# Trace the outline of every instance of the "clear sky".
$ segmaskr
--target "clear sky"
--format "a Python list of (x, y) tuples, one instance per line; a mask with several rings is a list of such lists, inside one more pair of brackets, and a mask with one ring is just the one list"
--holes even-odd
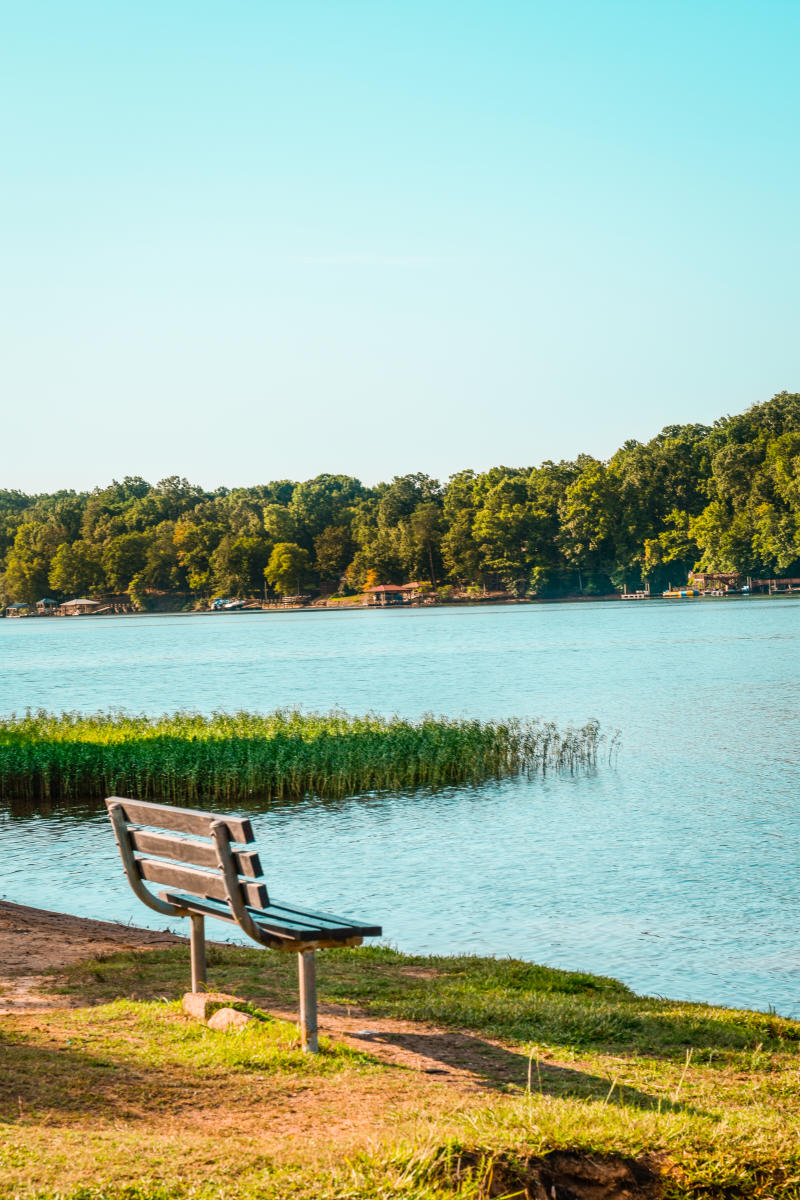
[(210, 488), (343, 471), (369, 482), (418, 469), (442, 478), (463, 467), (531, 464), (587, 452), (606, 457), (629, 436), (647, 440), (666, 423), (711, 420), (784, 390), (800, 390), (800, 104), (800, 5), (794, 0), (226, 0), (96, 0), (0, 2), (0, 382), (0, 488), (86, 488), (126, 474), (182, 474)]

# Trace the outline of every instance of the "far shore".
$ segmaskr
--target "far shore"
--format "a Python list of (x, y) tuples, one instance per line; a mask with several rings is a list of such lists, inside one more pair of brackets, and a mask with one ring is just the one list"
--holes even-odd
[[(456, 609), (516, 606), (529, 606), (601, 603), (625, 600), (628, 604), (632, 598), (621, 596), (619, 592), (594, 595), (572, 594), (560, 597), (528, 597), (494, 596), (439, 600), (433, 603), (415, 602), (388, 605), (339, 602), (332, 604), (317, 601), (305, 604), (291, 604), (248, 602), (239, 608), (229, 609), (194, 608), (188, 609), (168, 606), (169, 594), (157, 598), (157, 607), (140, 610), (105, 612), (84, 612), (67, 614), (28, 613), (21, 615), (0, 612), (0, 618), (11, 620), (48, 619), (124, 619), (134, 617), (154, 617), (239, 616), (257, 613), (271, 614), (321, 612), (395, 612), (424, 609), (452, 608)], [(659, 594), (635, 598), (646, 602), (661, 601), (674, 604), (701, 601), (743, 599), (767, 599), (799, 595), (798, 591), (787, 590), (767, 593), (683, 596), (666, 597)]]

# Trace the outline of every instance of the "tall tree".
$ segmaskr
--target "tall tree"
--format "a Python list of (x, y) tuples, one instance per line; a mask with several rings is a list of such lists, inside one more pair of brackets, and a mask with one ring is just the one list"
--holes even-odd
[(105, 586), (105, 578), (102, 566), (100, 548), (83, 539), (79, 539), (71, 543), (62, 543), (56, 551), (51, 563), (48, 580), (51, 589), (65, 596), (83, 596), (103, 591)]
[(266, 579), (270, 586), (281, 595), (298, 594), (302, 591), (303, 581), (310, 565), (310, 555), (306, 549), (294, 543), (283, 542), (275, 545), (264, 573)]

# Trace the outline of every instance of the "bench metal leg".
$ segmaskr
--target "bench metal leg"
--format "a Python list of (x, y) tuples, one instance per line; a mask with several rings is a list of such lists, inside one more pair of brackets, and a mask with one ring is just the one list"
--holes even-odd
[(316, 987), (315, 950), (298, 952), (298, 972), (299, 976), (301, 1044), (304, 1052), (315, 1054), (319, 1052), (318, 1037)]
[(191, 923), (191, 939), (190, 944), (192, 993), (201, 991), (201, 985), (205, 985), (207, 977), (206, 968), (204, 921), (203, 915), (191, 913), (190, 917)]

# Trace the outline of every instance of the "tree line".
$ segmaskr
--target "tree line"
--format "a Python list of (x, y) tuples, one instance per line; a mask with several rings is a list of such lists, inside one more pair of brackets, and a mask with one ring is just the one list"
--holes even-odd
[(369, 488), (351, 476), (324, 474), (304, 482), (281, 480), (253, 487), (206, 491), (175, 475), (154, 485), (134, 476), (88, 492), (63, 491), (37, 495), (0, 489), (0, 594), (4, 603), (126, 592), (142, 608), (153, 591), (186, 593), (196, 601), (215, 595), (253, 596), (319, 590), (352, 594), (371, 584), (423, 581), (446, 597), (450, 590), (505, 590), (516, 596), (547, 597), (600, 594), (649, 583), (654, 590), (685, 580), (690, 570), (733, 571), (756, 576), (800, 574), (800, 395), (783, 392), (739, 415), (722, 417), (711, 425), (669, 425), (647, 443), (629, 440), (606, 462), (582, 453), (573, 461), (455, 473), (445, 484), (423, 474), (409, 474)]

